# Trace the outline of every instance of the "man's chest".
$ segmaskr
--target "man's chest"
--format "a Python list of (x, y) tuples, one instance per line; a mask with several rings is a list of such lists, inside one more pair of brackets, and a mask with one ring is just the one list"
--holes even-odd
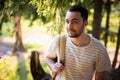
[(71, 70), (73, 67), (74, 69), (82, 71), (90, 71), (94, 69), (95, 65), (96, 55), (93, 55), (95, 54), (90, 51), (86, 50), (82, 49), (84, 50), (80, 49), (76, 49), (72, 47), (73, 48), (68, 48), (70, 47), (66, 48), (65, 59), (65, 64), (68, 68), (69, 66)]

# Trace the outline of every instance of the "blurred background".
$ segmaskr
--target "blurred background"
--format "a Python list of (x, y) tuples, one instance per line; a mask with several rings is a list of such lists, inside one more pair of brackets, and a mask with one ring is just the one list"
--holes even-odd
[(53, 38), (54, 36), (66, 33), (64, 26), (65, 20), (65, 15), (67, 10), (71, 5), (78, 4), (83, 6), (87, 8), (89, 12), (88, 22), (88, 26), (86, 28), (87, 33), (88, 33), (101, 41), (103, 45), (105, 45), (106, 48), (108, 52), (109, 56), (111, 60), (112, 66), (113, 69), (117, 69), (119, 67), (120, 63), (120, 11), (120, 0), (0, 0), (0, 80), (33, 80), (30, 69), (30, 59), (31, 51), (35, 50), (40, 52), (40, 60), (41, 64), (45, 71), (49, 73), (49, 69), (46, 65), (43, 59), (44, 55), (49, 43)]

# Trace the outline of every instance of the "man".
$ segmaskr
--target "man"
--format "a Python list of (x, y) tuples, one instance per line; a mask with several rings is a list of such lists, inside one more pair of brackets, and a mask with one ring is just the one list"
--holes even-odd
[(65, 64), (64, 65), (61, 63), (55, 61), (55, 60), (57, 57), (57, 49), (56, 49), (59, 45), (58, 46), (59, 40), (57, 36), (51, 43), (47, 51), (45, 60), (49, 67), (50, 67), (51, 71), (57, 73), (55, 80), (92, 80), (94, 74), (95, 72), (95, 80), (105, 80), (104, 77), (106, 72), (110, 72), (111, 66), (109, 58), (104, 46), (98, 40), (91, 36), (90, 36), (86, 33), (85, 32), (85, 27), (86, 27), (88, 23), (87, 18), (88, 20), (88, 12), (85, 8), (78, 5), (77, 5), (70, 7), (67, 12), (65, 20), (65, 26), (67, 31), (66, 42), (65, 60)]

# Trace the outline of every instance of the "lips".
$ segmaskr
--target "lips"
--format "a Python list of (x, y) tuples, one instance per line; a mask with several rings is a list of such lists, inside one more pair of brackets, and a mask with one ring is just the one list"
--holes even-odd
[(69, 32), (75, 32), (75, 30), (74, 29), (70, 29)]
[(75, 30), (69, 30), (69, 34), (71, 34), (71, 35), (75, 33)]

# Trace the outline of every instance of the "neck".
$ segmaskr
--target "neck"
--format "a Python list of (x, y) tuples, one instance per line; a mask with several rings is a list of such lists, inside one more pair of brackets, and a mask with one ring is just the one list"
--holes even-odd
[(86, 46), (89, 44), (90, 40), (90, 37), (86, 34), (84, 33), (79, 36), (80, 37), (75, 38), (71, 38), (72, 42), (76, 45), (81, 47)]

